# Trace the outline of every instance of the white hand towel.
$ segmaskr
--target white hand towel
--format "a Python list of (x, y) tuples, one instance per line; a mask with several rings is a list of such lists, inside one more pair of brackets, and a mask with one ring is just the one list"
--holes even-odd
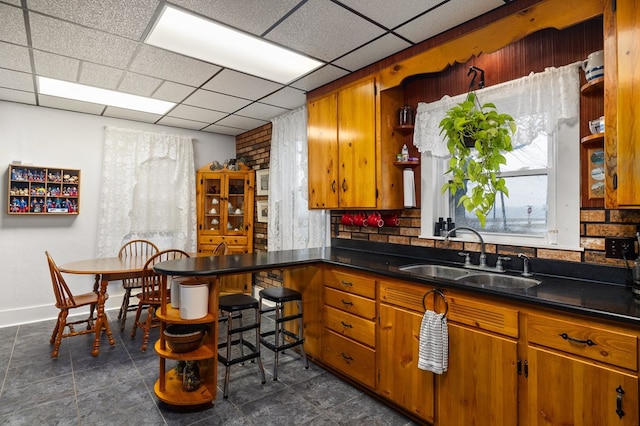
[(423, 370), (430, 371), (436, 374), (441, 374), (447, 371), (448, 363), (448, 330), (446, 318), (444, 314), (439, 314), (430, 310), (426, 310), (421, 323), (418, 360), (418, 368)]
[(415, 181), (414, 172), (411, 168), (405, 168), (403, 172), (403, 183), (404, 207), (416, 207)]

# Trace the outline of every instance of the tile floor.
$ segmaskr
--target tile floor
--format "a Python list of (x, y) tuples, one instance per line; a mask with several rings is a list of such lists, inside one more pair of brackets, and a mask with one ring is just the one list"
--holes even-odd
[[(58, 359), (51, 359), (49, 340), (55, 321), (0, 328), (0, 424), (5, 425), (246, 425), (411, 425), (415, 423), (314, 364), (306, 371), (302, 360), (295, 354), (281, 356), (278, 381), (272, 381), (273, 353), (263, 349), (262, 356), (267, 378), (266, 384), (261, 385), (257, 363), (232, 366), (228, 401), (222, 398), (224, 367), (219, 368), (218, 396), (212, 408), (191, 413), (179, 413), (159, 402), (152, 391), (158, 374), (158, 358), (151, 343), (147, 352), (140, 352), (141, 334), (132, 340), (130, 336), (130, 319), (126, 331), (120, 332), (114, 312), (109, 312), (116, 344), (111, 347), (103, 336), (100, 355), (94, 358), (90, 354), (93, 339), (91, 335), (79, 336), (63, 339)], [(150, 342), (158, 339), (158, 329), (153, 329)], [(269, 327), (269, 318), (262, 325)]]

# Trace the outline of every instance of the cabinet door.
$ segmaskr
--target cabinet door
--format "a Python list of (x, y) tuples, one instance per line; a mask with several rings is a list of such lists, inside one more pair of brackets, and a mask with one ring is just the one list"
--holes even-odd
[(640, 74), (640, 62), (637, 58), (640, 54), (640, 46), (638, 42), (640, 35), (640, 2), (636, 1), (616, 1), (617, 49), (617, 172), (618, 178), (617, 199), (619, 208), (630, 207), (640, 207), (640, 117), (637, 110), (640, 102), (640, 86), (637, 79)]
[(338, 207), (338, 151), (337, 94), (333, 94), (308, 103), (308, 157), (309, 203), (309, 209), (326, 209)]
[(371, 79), (341, 90), (338, 95), (338, 115), (339, 183), (339, 207), (344, 208), (376, 208), (376, 164), (375, 131), (375, 81)]
[(638, 377), (620, 372), (557, 353), (537, 348), (528, 347), (528, 363), (529, 425), (536, 425), (621, 425), (638, 425)]
[(436, 378), (438, 385), (438, 425), (476, 425), (509, 426), (516, 425), (518, 421), (517, 410), (517, 345), (515, 340), (507, 339), (449, 322), (449, 352), (448, 371)]
[(422, 316), (418, 313), (380, 303), (380, 318), (378, 356), (379, 380), (378, 387), (380, 394), (432, 424), (434, 420), (434, 374), (417, 368), (418, 357), (420, 328)]
[(222, 235), (226, 218), (226, 203), (224, 199), (224, 195), (223, 188), (226, 184), (221, 174), (211, 174), (203, 173), (200, 179), (197, 183), (197, 189), (196, 194), (198, 206), (198, 221), (200, 233), (204, 235)]

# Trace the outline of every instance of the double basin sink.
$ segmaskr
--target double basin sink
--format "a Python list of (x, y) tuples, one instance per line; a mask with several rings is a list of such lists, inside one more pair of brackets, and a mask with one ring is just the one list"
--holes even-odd
[(501, 273), (486, 272), (482, 270), (474, 270), (457, 267), (433, 264), (415, 264), (400, 266), (398, 270), (423, 277), (428, 277), (451, 280), (466, 285), (483, 288), (523, 290), (539, 285), (541, 281), (534, 279), (525, 277), (505, 275)]

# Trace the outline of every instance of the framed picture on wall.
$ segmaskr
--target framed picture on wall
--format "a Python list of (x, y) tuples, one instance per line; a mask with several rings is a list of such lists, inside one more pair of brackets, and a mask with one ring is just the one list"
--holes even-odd
[(267, 196), (269, 191), (269, 169), (256, 170), (256, 196)]
[(268, 221), (268, 202), (266, 201), (257, 201), (257, 206), (256, 210), (257, 214), (257, 221), (263, 223), (267, 223)]

